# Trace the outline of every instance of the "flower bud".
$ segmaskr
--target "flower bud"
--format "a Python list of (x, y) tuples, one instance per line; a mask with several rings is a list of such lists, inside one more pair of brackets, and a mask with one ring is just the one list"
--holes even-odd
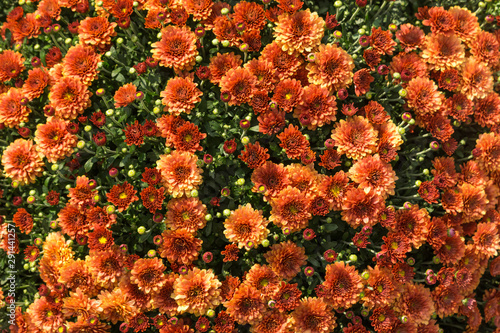
[(250, 139), (246, 136), (244, 136), (241, 140), (242, 144), (245, 145), (249, 143), (250, 141)]
[(137, 232), (141, 235), (145, 233), (146, 229), (144, 226), (140, 226), (139, 228), (138, 226)]
[(231, 212), (232, 211), (228, 209), (224, 209), (223, 214), (226, 218), (227, 217), (230, 216)]
[(195, 189), (194, 189), (190, 192), (190, 196), (193, 197), (198, 197), (199, 194), (197, 190)]

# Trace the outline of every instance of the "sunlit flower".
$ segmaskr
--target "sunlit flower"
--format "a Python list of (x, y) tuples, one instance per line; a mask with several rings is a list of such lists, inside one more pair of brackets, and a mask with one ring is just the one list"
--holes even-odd
[(403, 47), (405, 52), (408, 53), (420, 47), (424, 41), (425, 36), (424, 31), (420, 28), (407, 23), (400, 25), (399, 29), (396, 33), (396, 38), (400, 41), (400, 45)]
[(264, 257), (270, 266), (277, 275), (284, 279), (289, 280), (296, 276), (301, 270), (301, 266), (306, 264), (307, 257), (305, 254), (305, 249), (288, 240), (287, 242), (279, 243), (272, 246), (270, 251), (264, 254)]
[(114, 96), (115, 103), (114, 104), (115, 108), (124, 107), (132, 103), (136, 100), (137, 87), (132, 83), (127, 83), (119, 88), (115, 93)]
[(456, 6), (449, 8), (448, 12), (453, 16), (456, 21), (456, 24), (454, 28), (454, 33), (460, 37), (462, 41), (466, 42), (468, 44), (474, 39), (477, 33), (480, 29), (477, 16), (467, 9), (459, 6)]
[(259, 4), (252, 2), (243, 1), (237, 3), (234, 7), (234, 19), (237, 24), (243, 23), (245, 27), (245, 30), (262, 30), (266, 24), (264, 8)]
[(256, 322), (261, 319), (265, 308), (265, 306), (261, 298), (260, 292), (252, 286), (247, 284), (241, 284), (237, 289), (231, 299), (224, 303), (227, 313), (231, 315), (238, 323), (243, 325), (249, 323), (251, 324)]
[(205, 20), (211, 15), (213, 3), (212, 0), (189, 0), (183, 2), (183, 6), (188, 14), (193, 16), (193, 19), (197, 21)]
[(191, 70), (195, 63), (195, 58), (198, 54), (196, 43), (197, 38), (190, 28), (173, 26), (167, 26), (161, 30), (162, 35), (160, 41), (151, 44), (152, 48), (153, 58), (158, 61), (161, 66), (172, 68), (177, 72), (184, 70)]
[(17, 127), (20, 123), (24, 122), (28, 122), (28, 117), (32, 110), (25, 105), (21, 105), (21, 100), (24, 96), (22, 94), (22, 90), (15, 88), (11, 88), (4, 94), (0, 94), (0, 123), (2, 123), (7, 127)]
[(312, 216), (308, 209), (311, 197), (302, 192), (298, 189), (294, 187), (288, 186), (279, 192), (276, 197), (271, 200), (271, 206), (272, 208), (269, 220), (277, 226), (281, 228), (289, 228), (291, 232), (299, 231), (306, 228)]
[(389, 195), (394, 195), (395, 182), (398, 178), (390, 165), (381, 161), (379, 155), (375, 153), (375, 155), (365, 157), (353, 164), (353, 165), (349, 170), (349, 177), (355, 182), (359, 184), (358, 188), (362, 189), (366, 192), (371, 190), (375, 193), (385, 198)]
[(491, 93), (484, 98), (480, 98), (475, 101), (474, 119), (480, 126), (493, 128), (496, 125), (500, 123), (500, 96), (496, 93)]
[(289, 325), (289, 317), (284, 313), (277, 310), (271, 310), (265, 312), (261, 320), (250, 328), (250, 332), (255, 333), (282, 333), (287, 332), (286, 330)]
[(186, 151), (192, 153), (203, 150), (203, 148), (199, 145), (200, 141), (206, 138), (207, 134), (200, 132), (197, 126), (190, 122), (185, 122), (183, 125), (177, 128), (175, 135), (173, 139), (173, 144), (175, 148), (179, 151)]
[(272, 100), (277, 104), (279, 108), (286, 112), (291, 112), (295, 106), (299, 103), (303, 94), (302, 87), (300, 81), (293, 79), (285, 79), (279, 82), (273, 92)]
[(495, 172), (500, 171), (500, 135), (493, 133), (482, 133), (479, 137), (476, 143), (476, 147), (474, 151), (476, 152), (476, 160), (480, 167), (485, 170), (489, 172)]
[(162, 287), (157, 290), (157, 291), (152, 293), (151, 300), (152, 305), (156, 308), (162, 313), (172, 316), (176, 315), (178, 313), (177, 309), (178, 307), (177, 303), (171, 296), (174, 290), (173, 286), (179, 275), (174, 273), (170, 273), (165, 275), (165, 282)]
[(441, 106), (442, 102), (442, 94), (438, 90), (437, 85), (430, 79), (423, 77), (416, 77), (409, 82), (407, 88), (407, 105), (414, 110), (417, 116), (422, 117), (428, 117), (437, 113)]
[(392, 35), (389, 31), (385, 31), (380, 27), (376, 29), (372, 27), (372, 33), (370, 37), (370, 46), (374, 48), (377, 51), (382, 54), (392, 55), (394, 50), (397, 43), (392, 39)]
[(391, 72), (392, 74), (397, 73), (401, 74), (401, 79), (406, 86), (406, 83), (414, 78), (419, 77), (427, 77), (427, 66), (423, 59), (415, 52), (410, 53), (400, 53), (392, 58), (390, 66)]
[(301, 132), (297, 127), (290, 124), (288, 128), (287, 128), (279, 135), (277, 137), (280, 141), (280, 145), (285, 151), (287, 157), (293, 159), (300, 158), (303, 153), (309, 148), (309, 142), (305, 136)]
[(320, 298), (307, 297), (302, 299), (299, 305), (294, 310), (291, 315), (295, 322), (295, 333), (304, 332), (324, 333), (331, 332), (337, 325), (335, 316), (328, 305)]
[(162, 243), (159, 248), (160, 257), (167, 259), (170, 263), (179, 263), (185, 265), (191, 264), (198, 256), (201, 249), (202, 240), (197, 238), (191, 233), (184, 229), (177, 229), (175, 230), (165, 230), (162, 234)]
[(23, 208), (19, 208), (13, 216), (12, 220), (21, 233), (30, 234), (31, 231), (33, 227), (33, 217), (29, 214), (27, 210)]
[(282, 50), (279, 44), (275, 42), (269, 44), (262, 50), (260, 59), (267, 61), (271, 63), (280, 80), (291, 78), (295, 74), (302, 63), (302, 61), (296, 53), (290, 54), (287, 52)]
[(56, 332), (58, 327), (63, 323), (64, 319), (63, 314), (61, 311), (61, 307), (54, 303), (44, 296), (36, 300), (30, 305), (26, 311), (30, 317), (31, 322), (39, 328), (46, 331)]
[(331, 136), (338, 148), (339, 154), (346, 154), (347, 157), (357, 160), (376, 151), (377, 147), (377, 132), (366, 118), (359, 116), (349, 117), (347, 120), (340, 120), (332, 131), (332, 135)]
[(207, 211), (206, 206), (197, 198), (191, 198), (181, 197), (169, 201), (167, 205), (167, 210), (165, 223), (169, 228), (173, 230), (182, 228), (190, 232), (194, 233), (198, 230), (204, 228), (206, 224), (205, 216)]
[(195, 104), (201, 101), (202, 92), (197, 88), (197, 84), (188, 78), (174, 77), (168, 81), (165, 89), (159, 94), (162, 98), (162, 104), (166, 106), (166, 110), (171, 114), (178, 116), (182, 113), (190, 114), (195, 105)]
[(126, 181), (122, 184), (117, 184), (112, 187), (109, 193), (106, 194), (108, 201), (116, 206), (119, 212), (126, 210), (130, 205), (132, 203), (140, 199), (135, 195), (137, 192), (132, 185)]
[[(302, 97), (293, 114), (294, 117), (299, 119), (306, 114), (310, 118), (310, 123), (306, 125), (309, 130), (312, 130), (330, 123), (336, 120), (337, 104), (334, 96), (329, 94), (329, 91), (325, 88), (312, 84), (302, 89)], [(279, 101), (277, 105), (280, 105)]]
[(62, 309), (63, 314), (67, 317), (80, 317), (83, 319), (88, 320), (92, 316), (97, 316), (99, 312), (100, 301), (91, 298), (87, 295), (78, 287), (74, 292), (69, 292), (69, 297), (65, 297), (63, 300)]
[(163, 205), (164, 195), (165, 188), (156, 189), (154, 186), (150, 186), (145, 189), (141, 191), (140, 195), (143, 203), (144, 208), (148, 209), (151, 213), (155, 213), (156, 210), (161, 210)]
[(143, 290), (146, 294), (152, 291), (156, 291), (163, 286), (166, 282), (164, 272), (166, 268), (161, 260), (157, 258), (153, 258), (151, 259), (139, 259), (135, 262), (133, 267), (131, 271), (131, 282), (137, 284), (140, 290)]
[(245, 247), (248, 242), (252, 242), (255, 244), (260, 244), (267, 236), (269, 231), (266, 228), (268, 222), (262, 215), (262, 211), (254, 210), (250, 204), (243, 206), (239, 206), (237, 210), (232, 211), (230, 216), (225, 220), (224, 225), (225, 229), (224, 234), (229, 241), (237, 244), (239, 248)]
[(241, 37), (237, 30), (236, 23), (233, 19), (227, 16), (220, 16), (215, 19), (214, 23), (213, 32), (215, 36), (218, 40), (226, 40), (229, 42), (229, 46), (236, 47), (240, 46), (240, 41)]
[(321, 40), (324, 34), (324, 29), (325, 21), (315, 12), (311, 13), (309, 9), (302, 11), (298, 11), (290, 15), (280, 15), (274, 31), (275, 41), (282, 46), (282, 49), (291, 53), (295, 51), (300, 52), (298, 53), (310, 52), (321, 43)]
[(358, 301), (358, 296), (363, 288), (363, 283), (361, 282), (361, 278), (353, 266), (347, 265), (343, 262), (336, 262), (336, 263), (328, 265), (326, 267), (325, 281), (316, 288), (317, 295), (321, 297), (329, 304), (336, 308), (342, 308), (346, 309), (349, 308)]
[(429, 69), (442, 70), (459, 67), (465, 61), (465, 53), (464, 48), (459, 38), (453, 34), (447, 36), (439, 34), (438, 35), (430, 34), (426, 38), (421, 56), (429, 65)]
[(0, 55), (0, 82), (8, 81), (19, 76), (24, 69), (24, 59), (21, 53), (6, 49)]
[(489, 203), (483, 186), (479, 186), (473, 185), (466, 183), (464, 183), (458, 186), (460, 191), (462, 195), (463, 203), (463, 208), (462, 212), (464, 221), (463, 223), (474, 221), (480, 219), (486, 212), (485, 206)]
[(50, 90), (51, 105), (55, 108), (55, 116), (61, 118), (68, 120), (73, 120), (79, 115), (83, 113), (85, 109), (91, 105), (90, 98), (92, 94), (88, 91), (88, 87), (78, 79), (74, 77), (63, 77), (52, 86)]
[(95, 52), (91, 47), (87, 47), (83, 44), (77, 44), (76, 46), (72, 46), (67, 52), (63, 60), (63, 72), (65, 76), (78, 78), (83, 84), (89, 85), (97, 78), (98, 72), (98, 65), (101, 59), (101, 56)]
[(357, 188), (352, 188), (346, 191), (342, 206), (342, 219), (348, 223), (352, 228), (356, 228), (361, 225), (374, 226), (378, 221), (378, 216), (385, 206), (384, 201), (382, 196), (378, 195), (375, 191), (368, 188), (364, 190)]
[(431, 28), (432, 33), (438, 33), (446, 35), (449, 35), (453, 33), (457, 24), (457, 22), (452, 14), (444, 9), (443, 7), (433, 7), (428, 10), (428, 17), (422, 21), (423, 25), (432, 27)]
[(217, 55), (211, 58), (209, 67), (210, 71), (210, 81), (214, 84), (218, 84), (223, 76), (231, 69), (238, 68), (242, 63), (240, 55), (236, 55), (232, 52), (229, 53), (222, 53), (224, 54), (217, 53)]
[(81, 43), (93, 47), (101, 52), (105, 52), (111, 44), (111, 37), (116, 36), (115, 28), (118, 24), (115, 22), (109, 22), (107, 18), (103, 16), (98, 16), (96, 17), (86, 17), (85, 19), (81, 20), (78, 29), (78, 36)]
[(459, 89), (462, 94), (466, 95), (468, 99), (482, 98), (486, 97), (493, 89), (493, 78), (489, 67), (485, 64), (479, 61), (473, 57), (470, 57), (464, 64), (462, 71), (462, 83)]
[(28, 78), (24, 82), (22, 89), (22, 96), (31, 100), (39, 97), (43, 94), (44, 90), (50, 82), (50, 77), (47, 70), (40, 68), (34, 68), (28, 72)]
[(498, 234), (498, 231), (494, 223), (480, 223), (477, 225), (477, 229), (473, 237), (474, 243), (474, 248), (476, 252), (486, 257), (490, 258), (496, 256), (500, 248), (500, 238)]
[(233, 69), (229, 69), (225, 75), (221, 79), (219, 83), (221, 91), (229, 92), (231, 97), (230, 101), (227, 103), (230, 105), (240, 105), (244, 103), (247, 103), (251, 100), (257, 81), (256, 77), (248, 70), (244, 68), (235, 68)]
[(36, 147), (31, 140), (17, 139), (9, 145), (3, 152), (2, 157), (2, 163), (5, 175), (14, 181), (18, 181), (20, 185), (24, 185), (35, 182), (37, 177), (42, 175), (42, 171), (44, 164), (41, 153), (37, 151)]
[(100, 317), (104, 320), (110, 321), (111, 323), (116, 324), (120, 321), (127, 321), (137, 314), (138, 310), (135, 305), (133, 300), (130, 300), (124, 292), (119, 288), (114, 288), (111, 292), (106, 290), (102, 291), (98, 296), (98, 298), (101, 302), (100, 306), (101, 310)]
[(159, 161), (157, 162), (158, 168), (161, 172), (163, 184), (167, 190), (168, 193), (174, 197), (179, 197), (185, 194), (188, 195), (193, 189), (197, 189), (202, 182), (202, 178), (201, 174), (203, 171), (198, 167), (196, 163), (198, 159), (196, 156), (188, 152), (184, 152), (175, 150), (170, 155), (161, 155)]
[(430, 290), (419, 284), (408, 283), (403, 286), (397, 302), (394, 303), (394, 309), (397, 314), (406, 316), (408, 320), (417, 324), (427, 324), (431, 318), (431, 316), (434, 311), (434, 306)]
[(36, 147), (50, 163), (54, 163), (72, 154), (77, 143), (77, 139), (76, 135), (72, 134), (67, 131), (67, 127), (68, 121), (52, 117), (44, 124), (38, 125), (35, 134), (35, 141), (37, 145)]
[(358, 70), (355, 74), (354, 72), (353, 80), (355, 87), (355, 92), (356, 96), (360, 96), (366, 94), (370, 89), (370, 85), (374, 80), (373, 76), (371, 76), (370, 72), (368, 69), (364, 68), (365, 69)]

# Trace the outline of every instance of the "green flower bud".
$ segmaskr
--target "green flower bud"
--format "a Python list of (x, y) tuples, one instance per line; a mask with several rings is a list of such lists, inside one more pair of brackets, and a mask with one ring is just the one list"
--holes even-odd
[(145, 233), (146, 229), (144, 226), (140, 226), (139, 228), (138, 226), (137, 232), (141, 235)]

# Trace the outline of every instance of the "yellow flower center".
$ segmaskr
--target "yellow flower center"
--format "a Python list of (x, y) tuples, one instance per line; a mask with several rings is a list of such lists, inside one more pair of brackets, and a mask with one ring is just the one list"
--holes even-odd
[(289, 100), (291, 99), (293, 95), (291, 93), (287, 93), (285, 96), (286, 99)]
[(394, 242), (391, 243), (391, 248), (395, 250), (398, 248), (398, 243)]
[(107, 242), (107, 238), (106, 238), (103, 236), (102, 235), (99, 239), (99, 243), (104, 244)]
[(119, 194), (119, 198), (122, 199), (123, 199), (127, 198), (127, 194), (124, 192), (123, 192)]

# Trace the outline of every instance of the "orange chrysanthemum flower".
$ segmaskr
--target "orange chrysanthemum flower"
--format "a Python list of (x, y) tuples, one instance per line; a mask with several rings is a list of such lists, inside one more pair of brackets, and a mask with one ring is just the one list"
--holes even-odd
[(322, 179), (319, 189), (320, 193), (324, 194), (330, 204), (330, 208), (338, 211), (342, 209), (343, 201), (345, 200), (345, 196), (347, 192), (352, 186), (352, 184), (349, 184), (349, 179), (347, 175), (344, 171), (339, 171), (333, 176), (328, 176)]
[(175, 230), (165, 230), (162, 234), (162, 243), (159, 248), (160, 256), (167, 259), (171, 263), (177, 263), (185, 265), (190, 265), (198, 256), (201, 249), (202, 240), (197, 238), (190, 232), (184, 229), (177, 229)]
[(371, 75), (369, 70), (365, 68), (364, 68), (360, 70), (358, 70), (355, 74), (354, 72), (353, 80), (355, 87), (355, 92), (356, 96), (358, 96), (366, 94), (370, 89), (370, 85), (374, 80), (373, 76)]
[(232, 297), (229, 301), (224, 303), (227, 312), (237, 322), (242, 325), (249, 323), (252, 324), (259, 321), (261, 319), (265, 309), (265, 305), (261, 298), (260, 292), (255, 288), (247, 284), (241, 284), (237, 289)]
[(368, 267), (369, 278), (366, 282), (367, 285), (364, 290), (363, 305), (368, 308), (378, 307), (391, 304), (397, 295), (397, 291), (395, 281), (392, 279), (390, 271), (384, 268), (380, 268), (378, 265), (374, 268)]
[(21, 53), (10, 50), (4, 50), (0, 55), (0, 82), (5, 82), (10, 80), (19, 76), (24, 69), (24, 63), (25, 59), (23, 57)]
[(122, 184), (117, 184), (112, 187), (109, 193), (106, 194), (108, 201), (116, 206), (119, 212), (122, 212), (127, 209), (130, 205), (132, 203), (140, 199), (135, 195), (137, 192), (132, 185), (126, 181)]
[(305, 254), (305, 249), (297, 245), (291, 241), (274, 244), (268, 252), (264, 254), (264, 257), (270, 266), (277, 275), (285, 280), (289, 280), (296, 276), (301, 270), (301, 266), (306, 264), (307, 257)]
[(290, 15), (280, 15), (273, 34), (276, 42), (280, 45), (284, 51), (288, 51), (290, 54), (296, 51), (300, 53), (310, 52), (320, 44), (324, 34), (325, 21), (315, 12), (311, 13), (309, 9), (302, 11), (298, 11)]
[(267, 153), (269, 149), (261, 147), (258, 141), (254, 144), (250, 143), (244, 146), (244, 150), (241, 151), (241, 155), (237, 157), (246, 163), (249, 168), (254, 169), (258, 168), (262, 165), (269, 159), (270, 155)]
[(486, 206), (489, 202), (485, 191), (485, 187), (483, 186), (472, 185), (467, 183), (464, 183), (458, 186), (460, 192), (461, 192), (463, 203), (463, 208), (462, 212), (463, 222), (464, 223), (475, 221), (481, 218), (486, 212)]
[(158, 258), (145, 259), (140, 259), (136, 260), (130, 273), (131, 273), (130, 279), (132, 283), (136, 284), (138, 288), (146, 293), (155, 292), (160, 288), (166, 283), (166, 279), (164, 273), (166, 268), (163, 264), (162, 260)]
[(33, 227), (33, 217), (24, 208), (19, 208), (13, 216), (12, 220), (16, 226), (17, 227), (18, 227), (21, 232), (29, 235)]
[(348, 223), (352, 228), (356, 228), (361, 225), (364, 226), (374, 226), (379, 220), (379, 215), (385, 207), (384, 199), (373, 190), (369, 189), (351, 188), (345, 192), (345, 198), (342, 205), (342, 219)]
[(312, 130), (330, 123), (336, 120), (337, 105), (335, 96), (329, 94), (328, 89), (312, 84), (303, 88), (303, 93), (300, 102), (295, 109), (293, 115), (296, 118), (300, 120), (307, 116), (308, 122), (303, 124), (306, 125), (309, 130)]
[(415, 203), (410, 209), (401, 209), (396, 211), (394, 222), (390, 229), (405, 235), (409, 240), (412, 245), (416, 248), (418, 248), (425, 243), (428, 233), (428, 228), (430, 224), (430, 217), (428, 212), (425, 208), (421, 208)]
[(176, 134), (173, 139), (173, 144), (175, 148), (179, 151), (184, 151), (192, 153), (203, 150), (203, 148), (199, 145), (200, 141), (206, 138), (207, 134), (200, 132), (197, 126), (189, 122), (185, 123), (177, 129)]
[(122, 251), (115, 246), (114, 245), (111, 249), (100, 251), (91, 250), (89, 254), (86, 258), (86, 261), (89, 268), (98, 285), (107, 289), (114, 288), (118, 283), (125, 271), (125, 265), (126, 258)]
[(107, 18), (103, 16), (99, 16), (95, 17), (87, 17), (81, 21), (78, 30), (78, 36), (81, 43), (90, 46), (94, 48), (100, 52), (104, 52), (108, 50), (111, 44), (111, 37), (116, 36), (115, 28), (118, 24), (115, 22), (109, 22)]
[(194, 234), (196, 231), (204, 228), (206, 224), (205, 216), (207, 212), (206, 206), (197, 198), (191, 198), (181, 197), (169, 201), (167, 205), (167, 210), (165, 223), (168, 228), (174, 230), (179, 229), (183, 229)]
[(290, 54), (287, 52), (282, 50), (279, 44), (275, 42), (269, 44), (262, 50), (260, 59), (271, 62), (276, 73), (280, 80), (292, 77), (297, 71), (301, 65), (302, 61), (296, 53)]
[(72, 77), (76, 77), (83, 83), (87, 85), (91, 85), (92, 81), (96, 79), (98, 74), (98, 65), (101, 58), (100, 54), (95, 53), (93, 49), (82, 44), (75, 45), (68, 50), (66, 55), (63, 60), (63, 72), (64, 76)]
[(198, 85), (189, 78), (177, 77), (168, 80), (166, 87), (160, 94), (162, 98), (162, 104), (166, 106), (166, 110), (171, 114), (178, 116), (182, 113), (190, 114), (194, 108), (196, 103), (201, 102), (202, 91), (197, 88)]
[(429, 69), (434, 70), (440, 70), (442, 71), (446, 69), (459, 67), (465, 61), (465, 52), (460, 40), (456, 35), (452, 34), (451, 35), (431, 34), (426, 37), (426, 38), (421, 56), (429, 65)]
[(394, 303), (394, 309), (398, 315), (407, 317), (409, 321), (419, 324), (427, 324), (435, 310), (430, 290), (419, 284), (407, 283), (402, 288), (398, 301)]
[(267, 91), (273, 91), (274, 87), (277, 82), (277, 75), (271, 62), (261, 58), (257, 59), (253, 59), (249, 61), (244, 64), (244, 68), (248, 69), (257, 79), (256, 88), (260, 89), (264, 89), (267, 94)]
[(485, 64), (479, 61), (473, 57), (470, 57), (464, 64), (462, 71), (462, 83), (459, 89), (462, 94), (466, 95), (468, 99), (483, 98), (487, 96), (493, 89), (493, 78), (489, 67)]
[(392, 74), (397, 73), (401, 74), (401, 79), (404, 83), (406, 87), (406, 83), (414, 78), (419, 77), (423, 77), (427, 76), (427, 65), (419, 55), (415, 52), (407, 53), (401, 53), (393, 57), (390, 66), (391, 72)]
[(475, 151), (476, 160), (481, 168), (489, 172), (496, 172), (500, 171), (500, 135), (495, 133), (482, 133), (479, 137), (476, 143)]
[(261, 320), (250, 328), (250, 332), (255, 333), (281, 333), (290, 332), (286, 330), (289, 326), (289, 318), (287, 314), (274, 309), (275, 310), (270, 310), (265, 312)]
[(264, 8), (263, 9), (262, 5), (253, 2), (242, 1), (237, 3), (234, 7), (234, 13), (233, 17), (236, 24), (243, 23), (245, 26), (245, 30), (262, 30), (266, 24), (266, 20)]
[(210, 59), (210, 63), (209, 67), (210, 73), (210, 81), (214, 84), (218, 84), (223, 76), (231, 69), (235, 69), (239, 67), (242, 63), (241, 57), (232, 53), (225, 53), (221, 54), (219, 53), (215, 56)]
[(296, 188), (289, 186), (279, 192), (276, 197), (271, 200), (271, 206), (272, 208), (269, 220), (282, 229), (287, 228), (292, 232), (299, 231), (306, 228), (312, 216), (308, 209), (311, 198), (307, 195)]
[(291, 315), (294, 320), (295, 332), (306, 332), (325, 333), (332, 332), (337, 325), (335, 316), (328, 305), (320, 298), (315, 298), (309, 297), (301, 300), (300, 304), (294, 310)]
[(332, 131), (332, 135), (331, 136), (338, 148), (338, 154), (346, 154), (347, 157), (357, 160), (374, 153), (377, 149), (377, 137), (378, 133), (373, 126), (365, 117), (359, 116), (349, 117), (347, 120), (341, 120)]
[(72, 134), (67, 131), (67, 127), (69, 122), (61, 119), (51, 117), (45, 124), (38, 125), (35, 134), (36, 149), (44, 155), (50, 163), (55, 163), (59, 160), (71, 155), (77, 143), (77, 139), (76, 135)]
[(256, 288), (263, 294), (266, 299), (268, 299), (278, 291), (279, 285), (281, 280), (276, 274), (270, 267), (266, 265), (262, 266), (258, 264), (254, 264), (248, 272), (245, 278), (244, 283), (248, 284)]
[(230, 105), (240, 105), (244, 103), (248, 103), (252, 99), (254, 90), (257, 83), (257, 78), (248, 70), (244, 68), (237, 68), (233, 69), (230, 69), (221, 79), (219, 83), (221, 91), (229, 93), (231, 98), (228, 103)]
[(171, 296), (174, 290), (173, 287), (175, 280), (180, 276), (174, 273), (170, 273), (165, 275), (165, 282), (163, 286), (151, 295), (151, 305), (155, 308), (157, 308), (160, 313), (165, 314), (169, 316), (175, 316), (178, 312), (177, 310), (178, 306), (175, 300)]
[(424, 31), (420, 28), (408, 23), (406, 24), (402, 24), (399, 29), (396, 33), (396, 37), (400, 42), (401, 47), (404, 48), (405, 53), (408, 53), (420, 47), (424, 41), (425, 37)]
[(475, 15), (469, 10), (465, 8), (457, 6), (449, 8), (448, 12), (453, 16), (456, 21), (454, 32), (464, 42), (468, 44), (474, 39), (477, 33), (480, 29), (477, 16)]
[(33, 183), (36, 181), (36, 177), (41, 176), (44, 164), (41, 153), (37, 151), (36, 147), (31, 140), (17, 139), (9, 145), (2, 153), (2, 164), (4, 168), (4, 174), (9, 178), (20, 183), (20, 185), (25, 185), (29, 183)]
[(4, 94), (0, 94), (0, 123), (2, 123), (6, 126), (11, 128), (16, 127), (23, 122), (28, 122), (28, 117), (32, 110), (21, 104), (21, 100), (24, 96), (22, 94), (22, 90), (15, 88), (11, 88)]
[(309, 142), (307, 139), (296, 126), (290, 124), (288, 128), (287, 128), (279, 135), (277, 137), (280, 141), (280, 145), (285, 151), (287, 157), (293, 159), (300, 158), (302, 154), (308, 150), (310, 146)]
[(75, 239), (80, 236), (84, 236), (90, 229), (90, 224), (86, 223), (84, 210), (80, 207), (68, 203), (64, 208), (59, 211), (58, 216), (58, 223), (60, 226), (62, 231), (73, 239)]
[(438, 91), (438, 88), (434, 81), (424, 77), (416, 77), (409, 82), (407, 88), (407, 105), (414, 110), (416, 115), (423, 118), (432, 116), (438, 112), (441, 106), (443, 98), (442, 97), (442, 93)]
[(447, 35), (449, 35), (453, 33), (457, 24), (457, 22), (452, 14), (444, 9), (443, 7), (431, 7), (428, 12), (428, 17), (422, 21), (423, 25), (432, 27), (431, 28), (432, 33)]
[(133, 300), (128, 297), (123, 290), (119, 288), (116, 288), (110, 292), (106, 290), (102, 291), (98, 296), (99, 301), (101, 302), (100, 305), (101, 310), (100, 317), (104, 320), (112, 322), (110, 323), (116, 324), (120, 321), (128, 321), (133, 317), (139, 312)]
[(188, 14), (193, 16), (193, 19), (197, 21), (204, 20), (208, 19), (212, 12), (212, 8), (213, 4), (212, 0), (188, 0), (182, 2), (184, 8)]
[(269, 231), (266, 227), (268, 222), (262, 215), (262, 211), (253, 209), (249, 203), (244, 206), (239, 206), (236, 210), (232, 211), (230, 216), (224, 221), (224, 234), (229, 241), (237, 244), (239, 248), (248, 247), (257, 247), (263, 240), (267, 238)]
[(122, 86), (115, 92), (114, 97), (115, 102), (114, 104), (115, 108), (124, 107), (132, 103), (136, 100), (137, 87), (132, 83), (129, 83)]
[(264, 164), (254, 170), (251, 177), (251, 180), (254, 185), (251, 191), (261, 193), (267, 198), (271, 198), (275, 196), (283, 189), (289, 184), (287, 172), (286, 171), (282, 164), (276, 164), (270, 161), (266, 161)]
[(97, 193), (97, 191), (92, 191), (90, 184), (90, 179), (85, 175), (83, 176), (78, 176), (76, 180), (76, 186), (73, 188), (69, 188), (69, 193), (68, 195), (70, 204), (82, 208), (86, 208), (87, 205), (92, 206), (94, 197)]
[(158, 61), (161, 66), (172, 68), (177, 72), (185, 70), (191, 70), (196, 62), (195, 59), (198, 54), (196, 46), (196, 36), (189, 27), (167, 26), (161, 30), (162, 35), (160, 41), (152, 44), (152, 48), (153, 58)]
[(174, 150), (170, 155), (161, 155), (160, 159), (157, 163), (157, 167), (161, 172), (163, 185), (167, 190), (168, 193), (174, 197), (179, 197), (183, 195), (189, 195), (192, 190), (197, 189), (202, 182), (202, 178), (201, 173), (204, 171), (197, 166), (197, 156), (188, 152)]
[(295, 106), (299, 103), (303, 94), (302, 87), (300, 81), (293, 79), (284, 79), (277, 85), (273, 93), (273, 101), (277, 103), (280, 108), (281, 109), (286, 112), (291, 112)]
[(48, 332), (56, 332), (59, 327), (63, 324), (64, 319), (63, 314), (59, 305), (54, 302), (47, 299), (48, 298), (44, 296), (34, 301), (26, 311), (29, 316), (31, 321), (33, 325), (41, 330)]
[(208, 310), (215, 308), (220, 304), (221, 300), (219, 287), (222, 285), (221, 283), (214, 274), (212, 270), (201, 270), (195, 267), (184, 275), (180, 275), (175, 281), (173, 285), (173, 292), (171, 297), (177, 301), (178, 309), (181, 313), (191, 313), (197, 316), (202, 316), (206, 314)]
[(239, 249), (237, 245), (235, 244), (229, 244), (225, 246), (225, 250), (223, 251), (221, 251), (221, 255), (224, 255), (223, 262), (226, 262), (237, 261), (239, 257)]
[(313, 195), (316, 193), (318, 184), (320, 177), (318, 173), (314, 168), (313, 164), (306, 165), (300, 164), (292, 164), (285, 167), (286, 171), (288, 174), (289, 185), (300, 190), (303, 193)]
[(498, 229), (495, 223), (478, 223), (476, 232), (473, 237), (474, 245), (473, 243), (475, 252), (489, 258), (493, 257), (497, 255), (500, 248), (500, 238), (498, 233)]
[(316, 54), (315, 61), (307, 65), (309, 82), (326, 88), (332, 92), (334, 92), (347, 87), (352, 83), (354, 64), (352, 57), (345, 51), (335, 45), (320, 45), (319, 50)]
[(393, 50), (397, 44), (393, 39), (392, 41), (392, 36), (390, 32), (382, 30), (380, 27), (376, 29), (372, 27), (372, 34), (370, 37), (370, 45), (373, 49), (381, 54), (385, 54), (392, 55)]
[(500, 96), (496, 93), (491, 93), (484, 98), (476, 99), (475, 104), (474, 119), (480, 126), (493, 128), (500, 123)]
[(322, 297), (325, 301), (336, 309), (341, 308), (345, 309), (349, 308), (357, 302), (360, 293), (363, 289), (363, 284), (359, 275), (354, 266), (346, 265), (343, 261), (325, 266), (326, 268), (325, 281), (320, 285), (316, 289), (318, 296)]
[(43, 94), (45, 88), (49, 84), (50, 80), (50, 76), (47, 71), (41, 68), (34, 68), (28, 72), (28, 77), (25, 81), (22, 88), (22, 95), (31, 101), (32, 100), (39, 97)]
[(145, 189), (141, 191), (140, 195), (143, 203), (144, 208), (148, 209), (151, 213), (155, 213), (157, 210), (161, 210), (162, 208), (164, 197), (164, 193), (165, 189), (163, 187), (157, 190), (154, 186), (150, 186)]
[(365, 192), (370, 191), (374, 191), (374, 193), (385, 198), (390, 195), (394, 195), (395, 183), (398, 178), (395, 173), (390, 164), (382, 162), (379, 155), (375, 154), (376, 155), (365, 157), (355, 162), (349, 170), (349, 176), (351, 180), (358, 184), (358, 188), (364, 190)]
[(50, 90), (50, 96), (51, 104), (54, 108), (56, 117), (68, 120), (73, 120), (87, 108), (91, 105), (90, 98), (92, 94), (88, 91), (88, 87), (75, 77), (63, 77), (53, 85)]
[(240, 41), (241, 37), (237, 30), (235, 21), (227, 16), (220, 16), (215, 19), (214, 24), (213, 32), (215, 36), (218, 40), (226, 40), (229, 42), (229, 46), (236, 47), (240, 45)]
[(101, 226), (97, 225), (98, 226), (94, 226), (93, 231), (87, 234), (88, 238), (88, 243), (89, 249), (94, 250), (102, 251), (111, 248), (114, 244), (114, 239), (112, 236), (112, 231)]

